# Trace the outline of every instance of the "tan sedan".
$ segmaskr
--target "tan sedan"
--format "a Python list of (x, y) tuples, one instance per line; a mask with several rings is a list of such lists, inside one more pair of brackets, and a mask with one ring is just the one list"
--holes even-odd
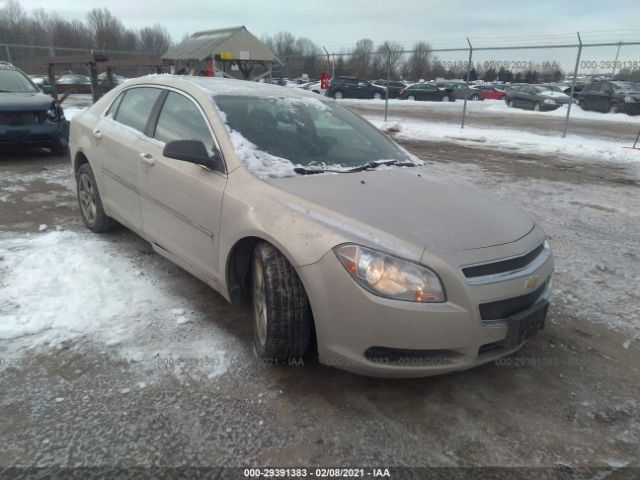
[(321, 362), (363, 374), (387, 376), (421, 376), (468, 368), (515, 351), (545, 324), (554, 262), (543, 232), (525, 213), (471, 188), (453, 185), (431, 175), (428, 168), (363, 119), (329, 99), (297, 89), (230, 80), (159, 75), (141, 78), (121, 85), (72, 120), (70, 146), (83, 221), (93, 232), (104, 232), (121, 223), (149, 241), (155, 250), (219, 291), (230, 303), (252, 302), (257, 355), (270, 361), (289, 362), (316, 350)]

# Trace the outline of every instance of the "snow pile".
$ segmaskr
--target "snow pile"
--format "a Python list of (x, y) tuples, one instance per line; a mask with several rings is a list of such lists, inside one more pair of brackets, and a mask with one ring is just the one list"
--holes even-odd
[(248, 140), (237, 131), (231, 129), (227, 126), (231, 142), (239, 159), (253, 174), (260, 178), (266, 178), (287, 177), (296, 175), (294, 170), (295, 166), (292, 162), (286, 159), (272, 155), (257, 148), (257, 146)]
[[(459, 125), (425, 121), (415, 122), (408, 121), (401, 124), (401, 132), (396, 135), (396, 139), (453, 142), (467, 146), (479, 146), (512, 152), (545, 156), (559, 155), (579, 158), (580, 160), (603, 161), (631, 164), (640, 170), (640, 151), (629, 149), (623, 149), (619, 143), (573, 135), (566, 138), (531, 133), (508, 129), (491, 128), (491, 129), (468, 127), (461, 129)], [(366, 118), (379, 128), (384, 129), (388, 124), (379, 117), (368, 117)]]
[(101, 331), (109, 341), (126, 334), (129, 324), (150, 311), (169, 307), (172, 302), (149, 280), (134, 269), (130, 262), (114, 251), (110, 245), (98, 239), (67, 231), (55, 231), (43, 234), (18, 238), (4, 237), (0, 249), (0, 267), (3, 274), (0, 292), (0, 339), (12, 339), (26, 335), (35, 335), (34, 341), (54, 342), (89, 332)]

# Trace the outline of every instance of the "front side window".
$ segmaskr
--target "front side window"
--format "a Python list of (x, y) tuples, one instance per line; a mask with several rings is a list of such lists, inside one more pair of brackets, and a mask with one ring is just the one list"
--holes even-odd
[(309, 166), (336, 165), (347, 167), (359, 166), (377, 160), (388, 160), (411, 161), (409, 155), (371, 125), (347, 109), (334, 102), (324, 102), (319, 100), (269, 97), (235, 96), (216, 96), (214, 100), (224, 115), (227, 126), (231, 132), (232, 138), (238, 134), (252, 144), (251, 149), (290, 161), (295, 165)]
[(165, 143), (176, 140), (198, 140), (202, 141), (209, 152), (213, 152), (214, 144), (213, 139), (203, 115), (193, 102), (184, 96), (174, 92), (170, 92), (165, 101), (158, 119), (155, 131), (154, 138)]
[(117, 111), (115, 119), (118, 122), (144, 133), (149, 116), (161, 92), (161, 89), (146, 87), (138, 87), (126, 91)]
[(38, 91), (36, 87), (20, 72), (14, 69), (2, 68), (0, 71), (0, 92), (17, 93), (32, 93)]

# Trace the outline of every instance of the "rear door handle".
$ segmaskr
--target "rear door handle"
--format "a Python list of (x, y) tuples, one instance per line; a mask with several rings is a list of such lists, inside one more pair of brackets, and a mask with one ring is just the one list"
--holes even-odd
[(140, 155), (139, 155), (143, 163), (144, 163), (149, 166), (153, 166), (155, 163), (155, 161), (152, 155), (144, 153), (140, 153)]
[(92, 132), (95, 138), (100, 139), (102, 138), (102, 132), (98, 129), (96, 129)]

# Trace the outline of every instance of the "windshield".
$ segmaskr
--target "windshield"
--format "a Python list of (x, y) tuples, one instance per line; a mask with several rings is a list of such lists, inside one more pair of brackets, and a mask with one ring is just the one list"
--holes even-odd
[(640, 93), (640, 84), (629, 82), (621, 82), (619, 83), (612, 83), (613, 86), (616, 91), (621, 92), (636, 93)]
[(16, 70), (6, 69), (0, 69), (0, 92), (23, 93), (30, 93), (39, 91), (23, 74)]
[(560, 92), (562, 93), (563, 91), (561, 88), (555, 85), (544, 85), (543, 88), (543, 90), (551, 91)]
[[(412, 161), (408, 154), (374, 127), (347, 109), (333, 102), (326, 102), (310, 98), (300, 98), (236, 96), (215, 96), (215, 102), (226, 118), (228, 128), (253, 144), (256, 150), (277, 158), (273, 159), (275, 164), (284, 159), (295, 165), (323, 167), (328, 166), (351, 167), (360, 166), (376, 160), (397, 160), (401, 162), (408, 162)], [(264, 158), (261, 163), (265, 166)]]

